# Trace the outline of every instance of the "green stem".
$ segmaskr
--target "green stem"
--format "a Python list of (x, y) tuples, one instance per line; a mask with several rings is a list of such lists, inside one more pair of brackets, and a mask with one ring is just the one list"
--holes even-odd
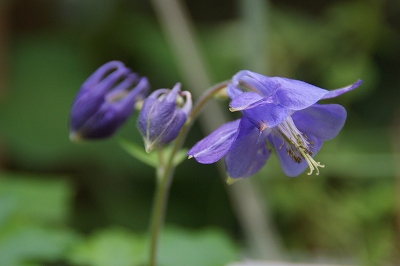
[[(175, 169), (174, 160), (175, 155), (181, 148), (188, 132), (193, 122), (209, 99), (215, 95), (220, 90), (226, 87), (229, 81), (224, 81), (212, 87), (205, 92), (192, 109), (188, 117), (187, 121), (181, 129), (179, 134), (176, 139), (172, 150), (167, 161), (166, 165), (160, 163), (157, 172), (157, 179), (155, 196), (151, 219), (152, 219), (150, 230), (150, 243), (149, 266), (156, 266), (157, 249), (159, 240), (159, 237), (163, 227), (165, 214), (170, 186), (172, 181)], [(161, 153), (159, 158), (162, 158)]]

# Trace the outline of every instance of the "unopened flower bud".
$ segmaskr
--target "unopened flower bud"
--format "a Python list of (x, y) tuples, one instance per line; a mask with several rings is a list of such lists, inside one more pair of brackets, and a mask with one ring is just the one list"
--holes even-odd
[(138, 128), (144, 140), (146, 152), (150, 152), (152, 149), (160, 147), (172, 141), (178, 136), (179, 132), (186, 121), (189, 113), (192, 107), (192, 101), (190, 92), (186, 91), (180, 91), (181, 83), (177, 83), (172, 90), (168, 89), (160, 89), (153, 92), (144, 102), (143, 107), (140, 112), (138, 120)]
[(107, 138), (114, 134), (128, 118), (132, 112), (134, 107), (135, 101), (142, 99), (148, 94), (149, 88), (149, 84), (147, 78), (141, 77), (134, 73), (121, 62), (117, 61), (111, 61), (98, 68), (82, 85), (71, 107), (69, 123), (71, 140)]

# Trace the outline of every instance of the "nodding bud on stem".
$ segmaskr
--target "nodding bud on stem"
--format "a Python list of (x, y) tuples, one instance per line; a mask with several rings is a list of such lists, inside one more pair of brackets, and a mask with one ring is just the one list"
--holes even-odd
[(75, 141), (85, 139), (97, 139), (106, 138), (112, 136), (128, 118), (132, 112), (136, 101), (144, 99), (147, 95), (149, 91), (149, 84), (147, 78), (141, 77), (134, 73), (121, 62), (117, 61), (112, 61), (103, 65), (94, 72), (82, 85), (76, 96), (71, 108), (69, 121), (70, 131), (70, 139)]
[(186, 122), (188, 115), (192, 108), (192, 101), (190, 92), (180, 90), (181, 84), (177, 83), (172, 90), (168, 89), (160, 89), (155, 91), (145, 100), (138, 119), (138, 127), (144, 141), (146, 152), (149, 152), (155, 148), (161, 147), (175, 139), (178, 135), (182, 127)]

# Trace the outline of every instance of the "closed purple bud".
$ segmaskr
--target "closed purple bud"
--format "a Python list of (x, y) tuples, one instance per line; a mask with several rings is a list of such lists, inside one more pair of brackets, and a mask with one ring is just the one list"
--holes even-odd
[(160, 89), (155, 91), (145, 100), (138, 119), (138, 128), (144, 140), (146, 152), (150, 152), (152, 149), (160, 147), (172, 141), (178, 136), (179, 132), (186, 121), (189, 113), (192, 107), (192, 101), (190, 92), (186, 91), (180, 91), (181, 84), (177, 83), (172, 90), (168, 89)]
[(69, 121), (70, 131), (70, 140), (107, 138), (114, 134), (119, 128), (128, 118), (132, 112), (136, 101), (145, 98), (149, 91), (149, 84), (147, 78), (141, 77), (134, 73), (121, 62), (117, 61), (110, 61), (99, 68), (83, 83), (75, 98), (71, 108)]

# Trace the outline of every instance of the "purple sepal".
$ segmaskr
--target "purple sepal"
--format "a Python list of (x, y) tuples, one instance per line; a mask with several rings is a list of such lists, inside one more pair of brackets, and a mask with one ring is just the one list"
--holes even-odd
[(238, 129), (240, 121), (240, 119), (224, 124), (214, 131), (212, 133), (195, 144), (187, 153), (189, 157), (193, 157), (198, 162), (204, 164), (209, 164), (214, 163), (226, 155), (230, 148), (238, 133)]
[(103, 65), (94, 72), (82, 85), (75, 98), (71, 108), (69, 121), (70, 131), (70, 138), (74, 140), (83, 139), (97, 139), (106, 138), (112, 136), (128, 118), (132, 112), (136, 100), (143, 98), (148, 94), (149, 88), (149, 84), (147, 78), (141, 77), (134, 73), (121, 62), (117, 61), (112, 61)]
[[(160, 89), (155, 91), (145, 100), (142, 108), (139, 114), (138, 121), (138, 128), (144, 140), (147, 152), (150, 152), (152, 149), (160, 147), (170, 142), (176, 138), (185, 122), (192, 107), (192, 102), (190, 93), (186, 91), (182, 92), (180, 90), (180, 83), (177, 83), (172, 90), (166, 89)], [(177, 106), (177, 99), (182, 96), (186, 96), (186, 101), (182, 107)]]

